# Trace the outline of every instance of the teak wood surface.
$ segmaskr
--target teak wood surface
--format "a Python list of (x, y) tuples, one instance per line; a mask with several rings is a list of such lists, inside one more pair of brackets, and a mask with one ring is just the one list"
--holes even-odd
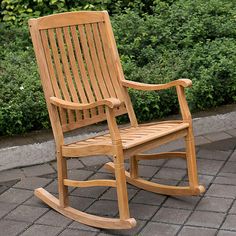
[[(35, 195), (39, 198), (60, 213), (72, 219), (95, 227), (115, 229), (126, 229), (134, 227), (136, 223), (135, 219), (130, 217), (126, 181), (140, 188), (160, 194), (175, 195), (197, 195), (204, 192), (204, 187), (198, 183), (194, 140), (191, 115), (185, 97), (184, 88), (192, 85), (190, 79), (181, 79), (164, 84), (144, 84), (125, 80), (120, 61), (108, 13), (104, 11), (97, 12), (86, 11), (80, 12), (63, 13), (29, 20), (29, 25), (41, 79), (52, 127), (56, 146), (56, 153), (58, 169), (58, 184), (59, 200), (42, 188), (35, 189)], [(141, 90), (162, 90), (176, 87), (182, 119), (178, 120), (139, 125), (136, 118), (127, 89), (129, 88)], [(116, 188), (118, 200), (119, 218), (115, 219), (96, 216), (69, 207), (68, 186), (78, 187), (107, 186)], [(157, 159), (160, 158), (184, 158), (187, 162), (189, 186), (171, 186), (154, 183), (140, 178), (138, 172), (138, 160), (144, 160)], [(113, 157), (113, 162), (106, 163), (105, 167), (115, 174), (115, 180), (108, 180), (102, 179), (98, 180), (80, 181), (68, 179), (66, 161), (68, 157), (83, 158), (90, 155), (95, 155), (97, 159), (101, 155), (109, 155)], [(106, 134), (68, 144), (64, 144), (64, 133), (69, 131), (100, 122), (107, 120), (109, 130)], [(153, 154), (145, 154), (146, 151), (180, 138), (185, 138), (186, 152), (172, 152)], [(121, 129), (117, 126), (116, 117), (124, 114), (128, 114), (131, 126)], [(130, 159), (130, 172), (125, 171), (124, 164), (125, 157)]]

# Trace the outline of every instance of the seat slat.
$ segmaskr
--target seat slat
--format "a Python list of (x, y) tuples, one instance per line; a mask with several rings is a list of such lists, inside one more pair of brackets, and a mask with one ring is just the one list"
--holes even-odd
[[(163, 125), (159, 123), (148, 126), (133, 128), (134, 127), (122, 129), (120, 131), (122, 142), (123, 148), (126, 149), (132, 148), (137, 145), (137, 146), (143, 143), (148, 142), (157, 138), (188, 128), (188, 123), (174, 123), (170, 124), (169, 128), (163, 127)], [(66, 147), (71, 147), (75, 148), (77, 146), (79, 149), (81, 145), (83, 149), (87, 145), (89, 149), (92, 145), (112, 145), (110, 134), (103, 134), (105, 135), (98, 136), (74, 143), (66, 145), (68, 146)], [(150, 128), (158, 128), (156, 127), (161, 126), (160, 130), (151, 132), (145, 129)], [(145, 132), (143, 131), (147, 131), (147, 133)]]

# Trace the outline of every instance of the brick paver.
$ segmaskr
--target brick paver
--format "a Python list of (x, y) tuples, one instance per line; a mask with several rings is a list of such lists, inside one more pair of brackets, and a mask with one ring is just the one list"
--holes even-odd
[[(138, 224), (135, 228), (128, 230), (106, 230), (91, 227), (81, 224), (59, 214), (43, 203), (33, 195), (33, 189), (40, 187), (44, 187), (57, 197), (56, 161), (31, 167), (24, 167), (0, 172), (0, 235), (35, 236), (72, 236), (76, 235), (85, 236), (132, 235), (149, 236), (172, 236), (176, 235), (185, 236), (209, 236), (213, 235), (226, 236), (236, 235), (236, 145), (235, 130), (202, 136), (196, 138), (201, 145), (197, 147), (199, 182), (205, 185), (206, 191), (203, 195), (190, 197), (166, 196), (148, 192), (128, 185), (128, 191), (131, 216), (137, 219)], [(95, 187), (93, 188), (69, 188), (71, 206), (90, 213), (106, 216), (118, 217), (117, 197), (115, 189), (107, 187)], [(161, 184), (186, 185), (188, 180), (185, 162), (181, 159), (168, 160), (140, 161), (139, 174), (145, 178)], [(108, 157), (92, 157), (86, 160), (68, 159), (69, 178), (83, 180), (101, 178), (113, 179), (114, 177), (102, 167), (103, 163), (110, 161)], [(179, 146), (174, 143), (175, 148)], [(223, 138), (227, 140), (218, 140)]]

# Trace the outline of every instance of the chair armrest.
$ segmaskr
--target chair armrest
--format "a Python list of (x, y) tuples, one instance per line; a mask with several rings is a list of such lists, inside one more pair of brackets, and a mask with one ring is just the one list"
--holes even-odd
[(160, 90), (167, 89), (171, 87), (177, 86), (188, 87), (192, 85), (192, 81), (188, 79), (177, 79), (179, 80), (172, 81), (168, 83), (162, 84), (148, 84), (131, 81), (126, 80), (122, 80), (121, 82), (124, 87), (127, 87), (139, 90), (147, 90), (151, 91), (156, 90)]
[(91, 103), (79, 103), (67, 101), (60, 99), (56, 97), (50, 97), (50, 103), (58, 107), (74, 110), (81, 110), (94, 108), (98, 106), (104, 105), (110, 107), (108, 108), (112, 108), (119, 107), (123, 102), (116, 98), (108, 98), (98, 101)]

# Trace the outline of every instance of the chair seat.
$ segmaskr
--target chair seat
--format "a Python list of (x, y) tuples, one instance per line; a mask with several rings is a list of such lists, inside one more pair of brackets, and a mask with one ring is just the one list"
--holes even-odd
[[(124, 128), (120, 129), (120, 134), (121, 136), (123, 149), (129, 149), (134, 147), (162, 137), (172, 133), (174, 133), (189, 127), (189, 124), (182, 121), (167, 121), (165, 122), (152, 123), (141, 125), (134, 127)], [(100, 145), (105, 146), (112, 146), (112, 142), (109, 134), (102, 135), (91, 138), (77, 142), (71, 143), (63, 146), (62, 150), (71, 149), (77, 149), (92, 148), (92, 146), (96, 146)]]

